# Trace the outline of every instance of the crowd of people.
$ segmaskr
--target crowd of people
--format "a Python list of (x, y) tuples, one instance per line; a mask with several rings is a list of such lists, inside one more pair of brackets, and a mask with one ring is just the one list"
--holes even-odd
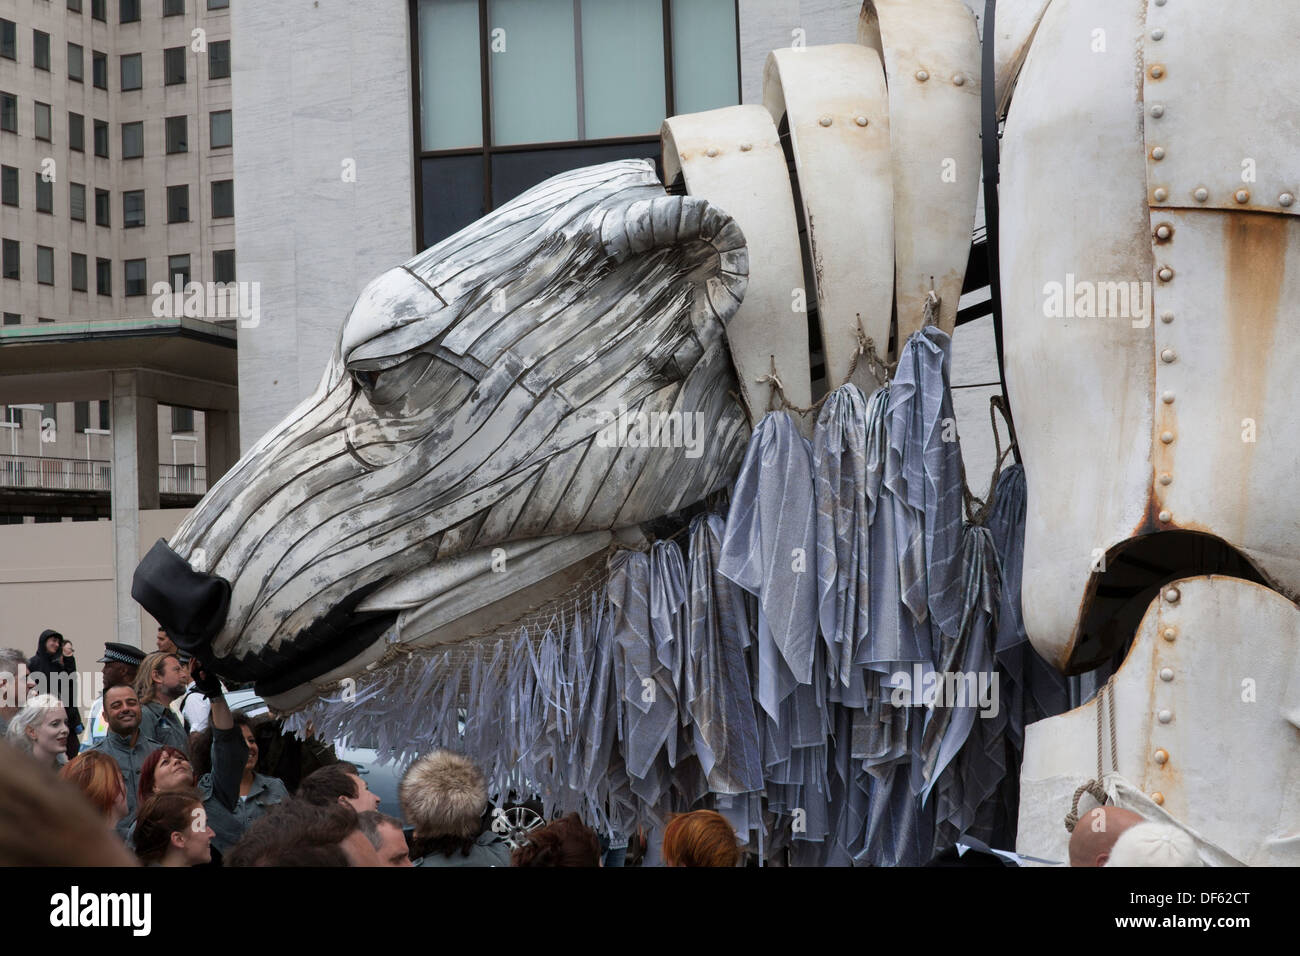
[[(415, 760), (404, 773), (398, 790), (404, 822), (379, 810), (380, 801), (354, 765), (336, 760), (306, 773), (293, 790), (275, 775), (259, 772), (259, 745), (250, 719), (232, 712), (219, 679), (179, 651), (161, 627), (156, 651), (148, 654), (129, 645), (109, 644), (102, 660), (103, 691), (83, 722), (76, 706), (76, 666), (70, 642), (52, 629), (41, 633), (35, 657), (0, 647), (0, 803), (12, 810), (0, 824), (0, 865), (309, 866), (540, 867), (597, 867), (608, 857), (599, 835), (573, 813), (507, 839), (496, 828), (482, 769), (462, 754), (437, 749)], [(716, 811), (698, 810), (672, 818), (663, 836), (663, 860), (669, 866), (739, 866), (744, 854), (730, 823)]]

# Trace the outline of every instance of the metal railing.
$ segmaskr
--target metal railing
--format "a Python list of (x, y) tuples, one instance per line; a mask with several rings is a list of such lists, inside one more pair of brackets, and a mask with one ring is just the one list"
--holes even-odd
[[(105, 460), (0, 454), (0, 488), (54, 491), (78, 491), (111, 492), (111, 461)], [(159, 493), (203, 495), (207, 490), (205, 466), (187, 464), (159, 464)]]

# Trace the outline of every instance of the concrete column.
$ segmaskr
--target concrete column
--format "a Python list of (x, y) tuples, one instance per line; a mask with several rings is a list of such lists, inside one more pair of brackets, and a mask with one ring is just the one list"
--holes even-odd
[(113, 527), (116, 606), (115, 623), (116, 641), (139, 647), (141, 630), (140, 609), (130, 594), (133, 573), (143, 551), (139, 537), (139, 512), (143, 509), (157, 509), (159, 505), (159, 488), (157, 410), (157, 400), (140, 395), (136, 373), (131, 371), (115, 371), (111, 374), (112, 386), (110, 416), (113, 451), (111, 497), (111, 511)]
[(206, 458), (206, 474), (207, 488), (211, 489), (217, 482), (237, 461), (240, 455), (239, 432), (239, 417), (237, 411), (205, 410), (204, 414)]

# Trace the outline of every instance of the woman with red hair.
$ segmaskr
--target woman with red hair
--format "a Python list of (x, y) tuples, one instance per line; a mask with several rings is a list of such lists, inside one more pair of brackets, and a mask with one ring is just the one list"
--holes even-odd
[(663, 841), (663, 858), (665, 865), (673, 867), (736, 867), (741, 859), (742, 853), (732, 826), (721, 814), (710, 810), (699, 810), (673, 817), (665, 829)]
[(80, 754), (60, 770), (60, 777), (73, 783), (80, 789), (113, 829), (128, 811), (126, 790), (121, 771), (114, 759), (102, 752), (88, 749)]

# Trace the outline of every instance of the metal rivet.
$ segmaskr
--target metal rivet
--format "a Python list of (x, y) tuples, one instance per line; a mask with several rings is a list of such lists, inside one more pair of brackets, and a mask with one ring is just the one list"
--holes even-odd
[(1174, 320), (1174, 314), (1169, 311), (1161, 312), (1161, 321), (1166, 324), (1171, 324)]
[(1168, 190), (1162, 187), (1154, 189), (1153, 196), (1156, 202), (1165, 202), (1168, 197)]
[(1152, 31), (1152, 39), (1158, 41), (1163, 39), (1165, 35), (1164, 30), (1158, 28)]
[(1166, 266), (1160, 268), (1157, 274), (1161, 281), (1168, 282), (1174, 277), (1174, 273), (1172, 269)]
[(1163, 639), (1168, 642), (1173, 642), (1176, 637), (1176, 629), (1172, 627), (1167, 627), (1163, 630), (1162, 635)]
[(710, 147), (706, 152), (707, 157), (716, 157), (718, 154), (718, 149)]
[(1172, 476), (1167, 473), (1162, 473), (1159, 477), (1159, 483), (1164, 486), (1167, 486), (1172, 483)]
[(1167, 709), (1163, 709), (1158, 712), (1157, 718), (1160, 723), (1167, 724), (1171, 722), (1173, 716), (1171, 711)]
[(1151, 151), (1151, 156), (1153, 160), (1159, 161), (1163, 159), (1166, 154), (1164, 148), (1156, 145)]
[(1156, 118), (1162, 118), (1165, 112), (1165, 106), (1162, 104), (1154, 104), (1151, 109), (1151, 115)]
[(1198, 187), (1193, 194), (1194, 198), (1199, 202), (1204, 202), (1208, 200), (1209, 196), (1208, 190), (1203, 187)]
[(1166, 223), (1162, 223), (1157, 228), (1155, 234), (1158, 239), (1163, 240), (1167, 240), (1172, 236), (1173, 232), (1172, 227)]
[[(1175, 587), (1169, 587), (1164, 592), (1164, 599), (1170, 603), (1176, 603), (1180, 600), (1181, 594), (1179, 589)], [(1172, 678), (1172, 673), (1170, 670), (1170, 678), (1163, 678), (1167, 680)]]
[(832, 125), (832, 118), (828, 116), (822, 116), (819, 120), (819, 124), (824, 127), (828, 127)]
[(953, 84), (957, 86), (963, 86), (965, 82), (965, 76), (959, 73), (953, 75), (952, 80)]
[(923, 70), (918, 70), (915, 75), (916, 79), (921, 82), (925, 82), (929, 79), (929, 75), (927, 71)]
[(1161, 360), (1167, 364), (1171, 364), (1176, 361), (1176, 352), (1172, 349), (1164, 349), (1161, 353)]
[(1158, 516), (1159, 520), (1163, 523), (1167, 523), (1171, 521), (1172, 516), (1170, 511), (1161, 511)]
[(1172, 443), (1174, 440), (1174, 436), (1172, 432), (1166, 431), (1161, 434), (1160, 438), (1163, 443), (1168, 444)]
[(866, 127), (869, 122), (868, 118), (864, 115), (859, 115), (855, 117), (855, 123), (860, 127)]
[[(1165, 799), (1163, 794), (1159, 792), (1154, 792), (1150, 795), (1153, 802), (1158, 805), (1163, 805)], [(1157, 1), (1158, 5), (1161, 5), (1158, 0)]]
[(1175, 399), (1174, 393), (1171, 391), (1165, 391), (1162, 395), (1162, 401), (1166, 404), (1173, 404)]
[(1294, 202), (1294, 195), (1288, 192), (1284, 192), (1279, 195), (1278, 200), (1279, 204), (1284, 207), (1290, 207)]
[(1162, 66), (1156, 65), (1149, 70), (1150, 76), (1154, 79), (1161, 79), (1164, 75), (1164, 70)]
[(1169, 682), (1173, 681), (1174, 677), (1174, 673), (1172, 669), (1167, 667), (1161, 669), (1159, 673), (1160, 678), (1162, 681)]
[(1155, 751), (1153, 755), (1153, 758), (1156, 763), (1162, 765), (1168, 762), (1168, 752), (1162, 748)]
[(1243, 204), (1248, 202), (1250, 198), (1250, 194), (1248, 190), (1244, 189), (1239, 189), (1234, 194), (1235, 201)]
[(752, 151), (752, 143), (741, 143), (739, 147), (741, 151)]

